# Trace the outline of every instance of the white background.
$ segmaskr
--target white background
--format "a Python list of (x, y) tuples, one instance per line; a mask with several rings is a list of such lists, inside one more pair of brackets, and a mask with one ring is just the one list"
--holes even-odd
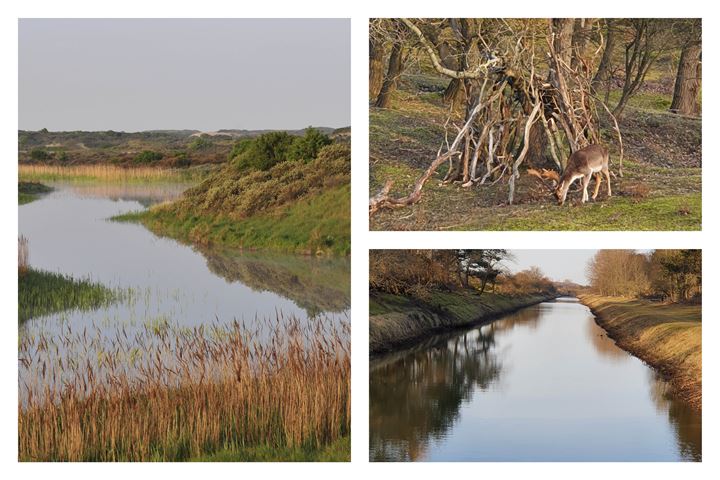
[[(192, 478), (213, 476), (308, 479), (329, 478), (355, 479), (378, 478), (435, 479), (448, 476), (475, 478), (651, 478), (717, 478), (717, 410), (717, 350), (719, 313), (717, 305), (718, 226), (718, 187), (714, 186), (719, 162), (713, 143), (718, 137), (717, 64), (719, 23), (710, 2), (682, 0), (580, 2), (563, 0), (537, 2), (521, 0), (495, 2), (424, 0), (306, 1), (218, 2), (209, 0), (164, 2), (147, 0), (101, 1), (6, 1), (2, 3), (0, 93), (0, 149), (0, 187), (3, 233), (0, 238), (2, 312), (0, 345), (3, 394), (0, 399), (2, 478), (79, 478)], [(352, 17), (352, 312), (352, 464), (17, 464), (17, 278), (16, 274), (17, 198), (17, 19), (23, 17)], [(703, 425), (704, 443), (702, 464), (614, 463), (462, 463), (372, 464), (368, 462), (368, 248), (639, 248), (704, 248), (704, 399)], [(703, 178), (704, 229), (700, 232), (368, 232), (367, 202), (368, 198), (368, 53), (367, 22), (369, 17), (402, 17), (703, 17), (704, 51), (703, 131), (705, 159)]]

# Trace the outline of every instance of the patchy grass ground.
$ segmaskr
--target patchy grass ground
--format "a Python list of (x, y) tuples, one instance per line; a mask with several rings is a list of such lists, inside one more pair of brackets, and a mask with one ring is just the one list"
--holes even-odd
[(702, 406), (702, 320), (701, 305), (666, 304), (635, 299), (602, 297), (595, 295), (579, 295), (580, 300), (591, 309), (596, 316), (598, 322), (620, 346), (657, 368), (668, 377), (674, 390), (694, 407), (700, 410)]
[[(604, 183), (596, 201), (581, 205), (578, 181), (564, 206), (558, 206), (547, 189), (533, 178), (522, 175), (517, 185), (515, 205), (507, 205), (507, 179), (494, 184), (464, 188), (458, 185), (440, 185), (448, 166), (443, 166), (425, 185), (421, 202), (408, 207), (381, 211), (372, 217), (370, 224), (372, 230), (700, 230), (702, 214), (701, 189), (701, 120), (677, 116), (667, 112), (670, 95), (653, 91), (639, 93), (631, 102), (621, 123), (625, 148), (623, 176), (614, 178), (612, 183), (613, 197), (608, 199)], [(370, 196), (380, 190), (387, 180), (394, 180), (392, 195), (406, 195), (434, 157), (444, 137), (444, 125), (448, 118), (448, 108), (442, 104), (436, 78), (429, 75), (410, 75), (404, 79), (389, 109), (370, 108)], [(609, 131), (607, 143), (611, 149), (611, 171), (618, 172), (619, 150)], [(455, 113), (449, 120), (458, 124), (461, 120)]]

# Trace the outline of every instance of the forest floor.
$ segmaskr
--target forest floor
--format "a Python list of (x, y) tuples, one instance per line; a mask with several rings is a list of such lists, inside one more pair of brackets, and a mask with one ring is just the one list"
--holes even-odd
[[(564, 206), (558, 206), (547, 188), (533, 177), (522, 174), (517, 184), (515, 203), (509, 206), (507, 177), (494, 184), (463, 188), (458, 184), (440, 185), (448, 167), (444, 164), (424, 186), (420, 203), (403, 208), (379, 211), (370, 219), (371, 230), (701, 230), (701, 119), (678, 116), (667, 112), (670, 96), (667, 92), (641, 91), (631, 101), (620, 123), (624, 146), (623, 176), (616, 175), (612, 182), (613, 197), (607, 198), (606, 183), (602, 185), (597, 200), (584, 205), (580, 203), (579, 181), (575, 183)], [(370, 108), (370, 197), (378, 192), (389, 179), (394, 182), (390, 195), (405, 196), (434, 158), (445, 137), (444, 127), (450, 109), (441, 100), (442, 80), (431, 75), (408, 75), (403, 78), (389, 109)], [(602, 134), (610, 150), (611, 171), (618, 173), (619, 149), (614, 133), (609, 129)], [(455, 123), (462, 120), (456, 114)]]
[(579, 296), (582, 303), (589, 307), (596, 316), (597, 323), (606, 330), (619, 346), (656, 368), (666, 377), (677, 394), (698, 410), (702, 410), (702, 319), (700, 305), (670, 304), (634, 299), (601, 296), (584, 294)]
[(370, 336), (369, 343), (371, 356), (388, 352), (411, 345), (439, 333), (480, 323), (553, 298), (558, 295), (534, 294), (511, 296), (486, 292), (481, 295), (475, 290), (444, 291), (434, 290), (422, 298), (375, 292), (370, 293)]

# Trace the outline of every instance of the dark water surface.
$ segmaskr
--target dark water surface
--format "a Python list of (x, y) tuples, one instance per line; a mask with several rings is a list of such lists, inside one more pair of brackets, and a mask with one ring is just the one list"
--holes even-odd
[[(110, 340), (121, 328), (129, 332), (148, 326), (169, 325), (183, 329), (213, 324), (226, 324), (236, 320), (252, 324), (255, 318), (274, 318), (278, 312), (308, 322), (320, 315), (331, 320), (350, 320), (350, 268), (348, 259), (323, 259), (277, 254), (246, 253), (187, 246), (170, 239), (158, 237), (141, 225), (108, 221), (111, 216), (141, 209), (152, 204), (176, 198), (186, 186), (169, 185), (131, 186), (90, 185), (76, 186), (56, 184), (56, 190), (36, 201), (19, 207), (19, 233), (29, 239), (30, 263), (32, 267), (100, 282), (111, 288), (131, 289), (130, 299), (91, 312), (69, 311), (27, 321), (20, 328), (20, 336), (59, 336), (71, 329), (76, 332), (85, 328), (100, 329)], [(22, 383), (24, 371), (21, 364), (19, 377)]]
[(589, 309), (573, 299), (562, 298), (530, 307), (474, 330), (437, 337), (413, 349), (373, 360), (370, 371), (370, 460), (376, 461), (701, 461), (701, 416), (682, 402), (671, 397), (666, 383), (647, 365), (619, 348), (595, 322)]

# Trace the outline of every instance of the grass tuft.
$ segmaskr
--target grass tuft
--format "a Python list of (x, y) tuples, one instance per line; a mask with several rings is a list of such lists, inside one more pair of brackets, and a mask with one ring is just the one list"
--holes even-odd
[(19, 269), (18, 280), (18, 321), (22, 323), (33, 318), (72, 309), (87, 310), (92, 310), (111, 304), (119, 298), (119, 293), (112, 290), (98, 283), (93, 282), (88, 279), (76, 279), (70, 276), (34, 269), (25, 265), (25, 269)]

